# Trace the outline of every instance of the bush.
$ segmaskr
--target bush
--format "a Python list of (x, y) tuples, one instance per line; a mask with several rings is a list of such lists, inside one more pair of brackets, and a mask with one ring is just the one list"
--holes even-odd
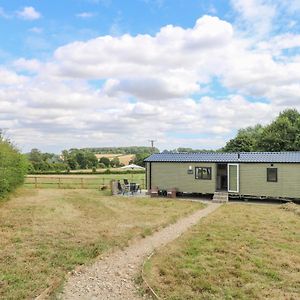
[(103, 163), (99, 163), (98, 166), (100, 169), (105, 169), (106, 167)]
[(24, 177), (26, 173), (27, 167), (27, 162), (24, 156), (8, 141), (3, 140), (0, 136), (0, 198), (2, 198), (12, 191), (24, 182)]

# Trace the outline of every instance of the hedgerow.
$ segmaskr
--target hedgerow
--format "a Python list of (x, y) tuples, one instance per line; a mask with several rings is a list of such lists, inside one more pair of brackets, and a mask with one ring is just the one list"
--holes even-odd
[(0, 137), (0, 198), (4, 197), (15, 189), (24, 182), (24, 177), (26, 172), (27, 166), (26, 160), (22, 154), (13, 146), (11, 142), (5, 140)]

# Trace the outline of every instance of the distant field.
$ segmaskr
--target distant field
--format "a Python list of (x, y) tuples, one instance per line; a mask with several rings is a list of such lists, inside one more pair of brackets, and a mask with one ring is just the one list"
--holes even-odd
[(98, 160), (99, 159), (102, 157), (106, 157), (111, 160), (111, 159), (116, 158), (118, 158), (121, 164), (127, 165), (132, 161), (135, 159), (135, 154), (95, 154)]
[(115, 247), (125, 246), (131, 238), (137, 237), (141, 238), (191, 212), (202, 207), (201, 204), (190, 202), (144, 198), (128, 197), (112, 197), (96, 190), (75, 190), (41, 189), (33, 190), (25, 189), (16, 196), (5, 202), (0, 203), (0, 299), (10, 300), (31, 299), (37, 296), (46, 288), (59, 286), (66, 274), (77, 266), (91, 261), (98, 255)]
[(214, 213), (203, 220), (189, 232), (154, 255), (145, 268), (146, 277), (150, 284), (162, 299), (288, 299), (299, 299), (300, 295), (300, 210), (299, 206), (247, 205), (230, 204), (222, 207)]
[(112, 179), (119, 180), (123, 182), (124, 179), (128, 179), (130, 182), (134, 182), (140, 184), (141, 188), (145, 188), (145, 174), (99, 174), (95, 175), (29, 175), (26, 177), (25, 184), (26, 187), (35, 188), (62, 188), (69, 189), (67, 188), (94, 189), (98, 189), (104, 186), (109, 186)]

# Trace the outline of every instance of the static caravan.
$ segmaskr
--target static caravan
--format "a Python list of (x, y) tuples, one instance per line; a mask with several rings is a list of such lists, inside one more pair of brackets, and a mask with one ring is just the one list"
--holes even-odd
[(212, 194), (225, 193), (233, 196), (242, 197), (258, 197), (281, 198), (300, 199), (300, 152), (244, 152), (242, 153), (164, 153), (154, 154), (145, 159), (146, 167), (146, 177), (147, 189), (150, 190), (157, 187), (160, 190), (176, 189), (179, 192), (185, 193)]

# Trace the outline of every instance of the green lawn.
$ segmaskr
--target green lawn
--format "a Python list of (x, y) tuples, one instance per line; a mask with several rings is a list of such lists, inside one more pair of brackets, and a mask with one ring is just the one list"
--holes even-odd
[(31, 299), (38, 295), (46, 288), (50, 286), (57, 287), (63, 280), (67, 272), (73, 270), (76, 266), (88, 263), (100, 254), (113, 248), (125, 246), (132, 237), (143, 237), (158, 229), (195, 210), (201, 208), (200, 204), (189, 202), (130, 197), (112, 197), (96, 190), (40, 189), (24, 189), (7, 201), (0, 203), (0, 299)]
[(31, 188), (37, 187), (40, 188), (57, 188), (74, 189), (78, 188), (80, 189), (84, 188), (89, 189), (93, 188), (96, 189), (105, 185), (109, 187), (111, 179), (123, 181), (123, 179), (127, 179), (131, 182), (134, 182), (140, 184), (141, 188), (145, 188), (145, 174), (108, 174), (86, 175), (69, 175), (28, 175), (25, 180), (25, 186)]
[(164, 299), (180, 300), (201, 299), (300, 299), (300, 218), (299, 207), (289, 205), (287, 210), (281, 206), (269, 205), (249, 205), (229, 204), (223, 206), (211, 215), (204, 219), (200, 223), (179, 239), (160, 250), (145, 266), (146, 277), (156, 292)]

